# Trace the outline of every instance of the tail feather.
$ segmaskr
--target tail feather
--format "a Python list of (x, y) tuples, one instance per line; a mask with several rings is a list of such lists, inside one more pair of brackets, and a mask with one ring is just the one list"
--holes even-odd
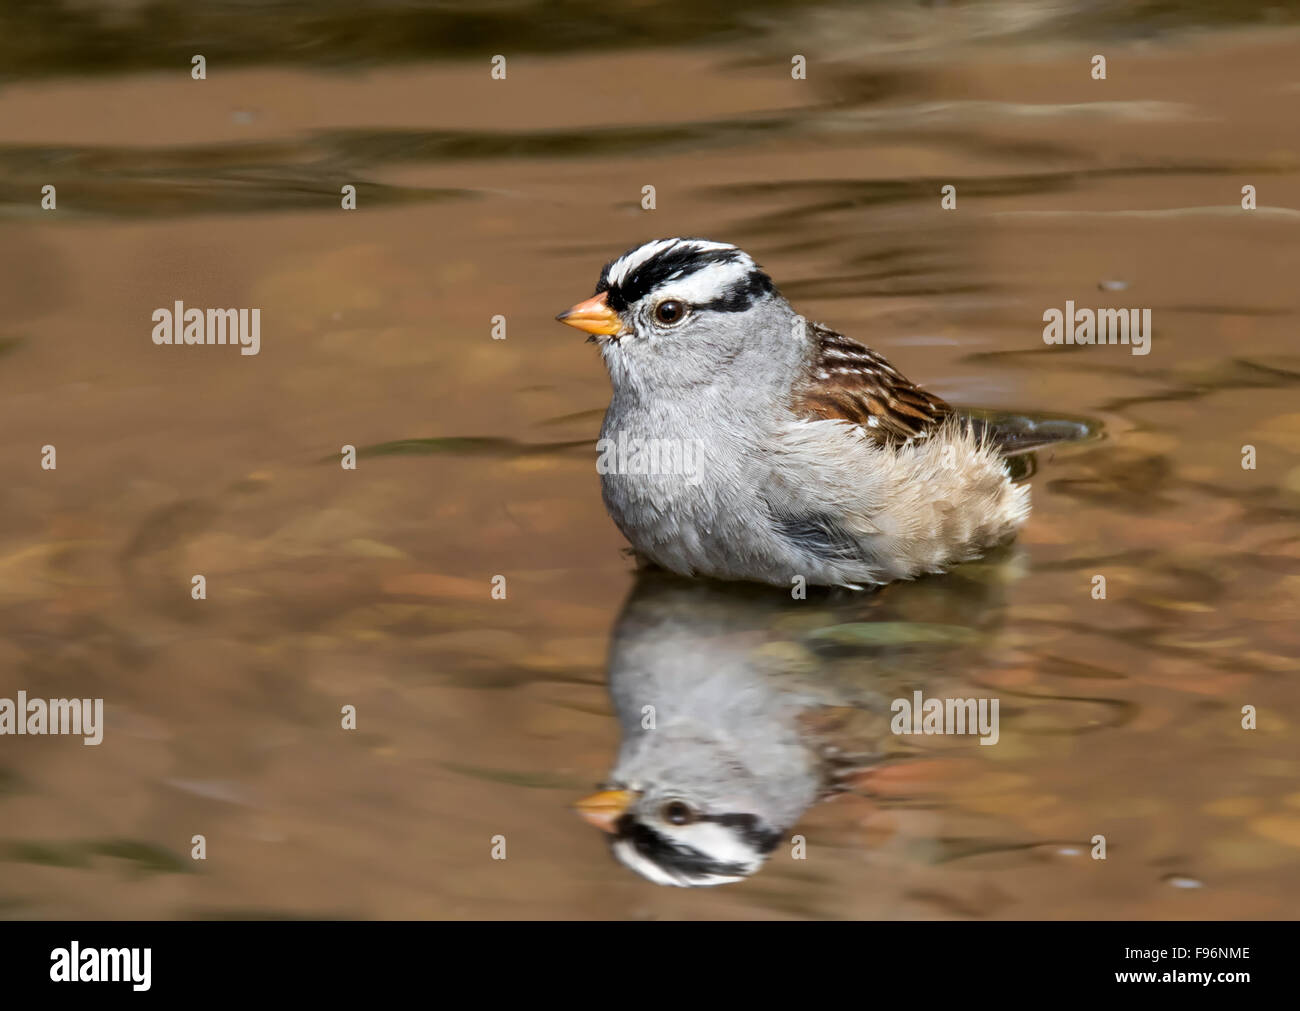
[(1101, 426), (1095, 421), (1052, 415), (1034, 415), (1004, 412), (967, 410), (959, 413), (980, 440), (994, 447), (1005, 457), (1015, 457), (1052, 445), (1088, 441), (1100, 436)]

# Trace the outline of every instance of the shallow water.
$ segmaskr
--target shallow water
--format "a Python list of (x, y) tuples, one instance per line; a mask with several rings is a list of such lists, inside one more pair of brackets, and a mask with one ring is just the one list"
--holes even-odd
[[(680, 39), (651, 19), (572, 36), (514, 30), (507, 81), (489, 79), (495, 21), (453, 20), (467, 42), (394, 52), (404, 27), (383, 18), (356, 43), (243, 50), (234, 67), (214, 47), (207, 81), (190, 80), (186, 33), (110, 76), (77, 77), (77, 46), (12, 68), (0, 92), (0, 468), (0, 695), (104, 697), (105, 741), (0, 737), (0, 914), (18, 917), (1290, 917), (1300, 908), (1300, 688), (1300, 351), (1296, 344), (1300, 170), (1300, 37), (1293, 28), (1035, 21), (986, 27), (968, 10), (787, 11), (775, 6), (742, 23), (705, 17)], [(804, 814), (807, 860), (780, 846), (752, 881), (710, 889), (659, 889), (622, 868), (569, 806), (608, 775), (621, 736), (607, 689), (606, 647), (636, 574), (602, 505), (591, 450), (609, 389), (597, 354), (552, 317), (590, 292), (603, 262), (646, 238), (677, 233), (734, 241), (753, 253), (802, 312), (870, 343), (918, 382), (958, 405), (1092, 419), (1104, 437), (1038, 455), (1032, 520), (1012, 548), (952, 573), (860, 597), (709, 589), (719, 642), (764, 653), (863, 704), (844, 732), (873, 759), (847, 790)], [(1000, 742), (885, 734), (879, 707), (912, 691), (1002, 699)], [(150, 312), (175, 302), (262, 308), (261, 352), (154, 346)], [(1152, 351), (1044, 345), (1042, 314), (1066, 303), (1152, 309)], [(363, 448), (357, 471), (336, 465), (343, 444)], [(808, 80), (790, 80), (791, 52), (809, 55)], [(1108, 81), (1089, 79), (1090, 56), (1108, 54)], [(345, 183), (358, 186), (358, 211), (338, 209)], [(57, 185), (58, 211), (38, 209), (44, 184)], [(207, 576), (207, 600), (189, 598), (192, 574)], [(1257, 186), (1259, 210), (1240, 209), (1245, 184)], [(43, 445), (57, 446), (57, 471), (40, 469)], [(194, 834), (207, 837), (207, 860), (189, 859)], [(343, 705), (356, 706), (358, 729), (339, 729)], [(944, 184), (957, 187), (957, 210), (939, 208)], [(657, 209), (641, 210), (642, 186), (656, 186)]]

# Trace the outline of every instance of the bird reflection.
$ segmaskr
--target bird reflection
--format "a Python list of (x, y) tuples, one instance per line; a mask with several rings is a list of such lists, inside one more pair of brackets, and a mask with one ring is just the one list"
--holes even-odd
[[(815, 637), (816, 628), (889, 617), (894, 608), (885, 597), (832, 591), (802, 601), (770, 588), (691, 581), (652, 569), (641, 573), (614, 626), (609, 656), (609, 689), (622, 734), (620, 750), (603, 789), (576, 804), (581, 816), (607, 833), (615, 859), (655, 884), (688, 887), (733, 883), (755, 873), (809, 807), (851, 784), (855, 775), (901, 749), (889, 732), (889, 700), (937, 669), (933, 645), (920, 652), (877, 643), (858, 650)], [(958, 611), (973, 625), (997, 610), (987, 585), (961, 580), (945, 584), (932, 581), (889, 589), (895, 603), (904, 592), (930, 610)]]

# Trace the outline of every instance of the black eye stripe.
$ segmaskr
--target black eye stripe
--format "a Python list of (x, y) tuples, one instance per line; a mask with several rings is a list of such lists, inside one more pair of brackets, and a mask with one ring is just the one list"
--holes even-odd
[(699, 820), (713, 822), (739, 830), (745, 840), (759, 852), (765, 854), (770, 853), (780, 842), (783, 834), (780, 830), (763, 828), (756, 816), (752, 814), (725, 814), (713, 816), (701, 816)]
[(735, 312), (747, 310), (761, 297), (775, 292), (775, 287), (767, 275), (756, 269), (718, 298), (706, 303), (699, 304), (695, 308), (699, 310), (721, 312)]

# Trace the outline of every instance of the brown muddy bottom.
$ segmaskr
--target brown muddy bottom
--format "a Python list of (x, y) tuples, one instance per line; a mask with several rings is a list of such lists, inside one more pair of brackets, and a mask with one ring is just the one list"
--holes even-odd
[[(784, 14), (700, 46), (522, 51), (495, 82), (484, 57), (333, 68), (210, 65), (208, 81), (154, 66), (96, 80), (52, 74), (11, 79), (0, 92), (0, 467), (0, 696), (103, 697), (105, 740), (0, 737), (0, 912), (11, 917), (1287, 917), (1300, 906), (1300, 687), (1300, 353), (1296, 345), (1300, 169), (1300, 38), (1292, 28), (1157, 33), (950, 30), (922, 9), (884, 33), (867, 13)], [(606, 685), (609, 633), (637, 576), (601, 503), (592, 447), (609, 389), (597, 354), (552, 317), (591, 291), (602, 263), (643, 239), (682, 234), (734, 241), (758, 257), (799, 310), (869, 343), (938, 395), (965, 407), (1088, 420), (1101, 437), (1037, 455), (1032, 520), (1013, 547), (951, 573), (861, 596), (766, 597), (771, 617), (754, 628), (759, 590), (724, 589), (709, 611), (719, 642), (772, 659), (767, 672), (842, 686), (864, 716), (846, 731), (870, 762), (792, 827), (808, 844), (803, 861), (784, 842), (748, 882), (697, 891), (655, 887), (624, 869), (570, 806), (607, 776), (621, 737)], [(261, 352), (153, 345), (151, 312), (175, 302), (261, 308)], [(1001, 699), (1000, 740), (895, 735), (887, 727), (890, 700), (917, 692)], [(1151, 350), (1044, 344), (1043, 312), (1076, 305), (1151, 309)], [(790, 79), (791, 52), (809, 57), (808, 80)], [(362, 449), (355, 472), (338, 467), (342, 445)], [(1089, 78), (1093, 53), (1108, 55), (1108, 80)], [(358, 210), (338, 208), (343, 185), (357, 186)], [(37, 206), (45, 184), (57, 186), (57, 212)], [(207, 577), (207, 600), (190, 599), (193, 574)], [(40, 468), (42, 446), (57, 447), (57, 471)], [(342, 707), (356, 707), (357, 730), (340, 729)], [(957, 209), (940, 208), (943, 185), (956, 186)]]

